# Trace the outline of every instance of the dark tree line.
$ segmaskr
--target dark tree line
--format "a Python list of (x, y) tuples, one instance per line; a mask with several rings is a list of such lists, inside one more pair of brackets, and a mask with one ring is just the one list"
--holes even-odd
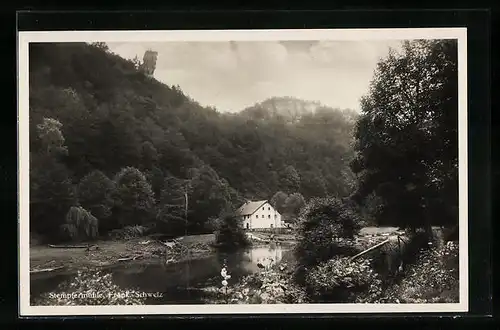
[(368, 94), (362, 101), (362, 113), (357, 123), (355, 134), (356, 142), (355, 146), (356, 158), (351, 162), (351, 167), (358, 176), (358, 184), (354, 199), (369, 206), (370, 212), (378, 224), (395, 225), (410, 228), (428, 228), (433, 225), (458, 225), (458, 91), (457, 46), (456, 40), (419, 40), (404, 43), (402, 53), (391, 52), (388, 57), (379, 63)]
[[(30, 143), (31, 229), (55, 240), (62, 225), (73, 223), (75, 219), (88, 219), (86, 223), (95, 224), (91, 216), (98, 220), (99, 235), (124, 226), (150, 226), (167, 233), (193, 233), (211, 231), (213, 222), (224, 209), (237, 207), (245, 199), (270, 199), (278, 191), (297, 197), (289, 202), (291, 210), (304, 199), (329, 195), (346, 196), (352, 192), (353, 178), (347, 166), (353, 155), (350, 145), (354, 123), (346, 111), (324, 108), (312, 113), (306, 113), (291, 121), (284, 116), (271, 114), (264, 119), (253, 113), (223, 114), (211, 108), (203, 107), (185, 95), (178, 86), (168, 86), (142, 73), (134, 62), (126, 60), (110, 52), (104, 44), (63, 43), (59, 44), (30, 44)], [(269, 111), (264, 104), (261, 111)]]

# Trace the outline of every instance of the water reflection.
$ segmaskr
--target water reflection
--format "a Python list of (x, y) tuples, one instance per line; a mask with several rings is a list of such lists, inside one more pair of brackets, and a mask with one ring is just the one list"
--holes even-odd
[[(259, 266), (268, 267), (278, 262), (288, 253), (288, 248), (278, 245), (255, 246), (248, 250), (231, 253), (216, 253), (206, 258), (187, 261), (179, 263), (166, 264), (163, 260), (149, 263), (128, 263), (112, 269), (113, 280), (115, 284), (124, 289), (133, 289), (144, 292), (164, 292), (163, 299), (155, 299), (147, 302), (153, 304), (168, 304), (201, 303), (200, 295), (204, 288), (213, 287), (219, 287), (221, 280), (220, 271), (226, 259), (228, 271), (231, 276), (230, 282), (234, 283), (241, 277), (261, 270)], [(36, 288), (37, 293), (45, 292), (54, 290), (54, 281), (56, 281), (56, 274), (51, 278), (41, 278), (31, 277), (32, 288)], [(67, 275), (66, 280), (72, 278)], [(57, 277), (58, 282), (63, 280)]]
[(282, 259), (283, 255), (283, 250), (281, 247), (274, 245), (269, 246), (257, 247), (244, 252), (244, 256), (242, 262), (242, 267), (251, 272), (258, 271), (260, 267), (256, 265), (261, 265), (267, 268), (278, 262)]

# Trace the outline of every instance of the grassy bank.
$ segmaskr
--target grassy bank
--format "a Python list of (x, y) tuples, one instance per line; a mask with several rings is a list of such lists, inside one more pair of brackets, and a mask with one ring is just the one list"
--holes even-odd
[(63, 248), (59, 247), (55, 248), (44, 245), (34, 245), (30, 246), (30, 268), (32, 272), (39, 272), (40, 270), (57, 269), (62, 267), (66, 270), (81, 270), (112, 266), (119, 263), (133, 260), (144, 259), (164, 258), (168, 262), (177, 262), (181, 261), (187, 257), (187, 251), (190, 251), (189, 258), (191, 259), (203, 257), (213, 252), (212, 244), (214, 241), (214, 234), (209, 234), (205, 235), (197, 235), (180, 237), (171, 242), (166, 243), (150, 237), (144, 237), (125, 240), (104, 240), (91, 243), (98, 248), (88, 251), (84, 248)]

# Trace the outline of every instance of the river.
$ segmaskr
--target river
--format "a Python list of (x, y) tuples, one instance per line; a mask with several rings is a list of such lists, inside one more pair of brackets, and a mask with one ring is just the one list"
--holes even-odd
[[(147, 262), (128, 262), (105, 271), (112, 274), (113, 282), (123, 290), (132, 289), (142, 292), (161, 293), (160, 297), (148, 298), (146, 304), (204, 304), (205, 289), (213, 287), (220, 287), (221, 279), (220, 270), (225, 259), (232, 279), (228, 281), (235, 283), (243, 276), (260, 271), (258, 264), (267, 266), (280, 261), (291, 260), (292, 256), (291, 246), (270, 244), (263, 246), (254, 246), (246, 250), (229, 253), (215, 253), (205, 258), (186, 261), (178, 263), (166, 264), (164, 260), (154, 259)], [(50, 292), (58, 293), (58, 285), (65, 281), (72, 280), (76, 274), (60, 273), (33, 275), (30, 284), (31, 297), (36, 297), (43, 293)]]

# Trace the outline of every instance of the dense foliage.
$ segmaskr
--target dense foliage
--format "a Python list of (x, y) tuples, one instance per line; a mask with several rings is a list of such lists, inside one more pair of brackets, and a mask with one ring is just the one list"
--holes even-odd
[(381, 293), (381, 280), (376, 272), (372, 268), (369, 260), (365, 259), (358, 259), (354, 261), (350, 261), (348, 257), (341, 257), (337, 256), (321, 264), (308, 273), (306, 279), (306, 286), (311, 295), (317, 300), (325, 302), (354, 302), (359, 294), (364, 292)]
[(76, 276), (71, 280), (62, 282), (58, 287), (56, 292), (45, 293), (38, 297), (32, 299), (31, 305), (58, 306), (70, 305), (74, 306), (97, 305), (101, 306), (106, 305), (143, 305), (145, 301), (145, 293), (130, 289), (125, 292), (113, 283), (111, 273), (105, 274), (99, 272), (94, 271), (90, 272), (78, 272)]
[(459, 303), (459, 270), (458, 243), (450, 241), (448, 243), (429, 249), (418, 256), (416, 263), (411, 265), (405, 272), (405, 276), (399, 282), (392, 285), (384, 290), (379, 286), (363, 293), (357, 296), (356, 302), (361, 303)]
[[(175, 234), (186, 230), (191, 233), (212, 231), (210, 223), (228, 203), (236, 207), (245, 199), (270, 199), (279, 189), (288, 194), (300, 193), (304, 198), (331, 195), (347, 196), (352, 190), (352, 178), (347, 165), (352, 156), (350, 144), (354, 124), (352, 112), (323, 107), (315, 112), (305, 112), (292, 118), (274, 115), (264, 118), (251, 111), (232, 114), (220, 113), (212, 108), (203, 107), (185, 95), (178, 86), (168, 86), (143, 73), (136, 62), (126, 60), (110, 52), (104, 43), (91, 44), (79, 43), (40, 44), (34, 43), (30, 45), (30, 122), (31, 228), (41, 234), (52, 237), (62, 223), (69, 208), (80, 204), (98, 218), (102, 233), (125, 226), (157, 224), (156, 229)], [(270, 112), (266, 102), (254, 106), (260, 114)]]
[(69, 240), (80, 241), (84, 241), (91, 240), (97, 238), (98, 234), (98, 219), (85, 209), (81, 207), (76, 207), (72, 206), (69, 210), (66, 216), (66, 221), (61, 227), (62, 234), (65, 239)]
[(242, 247), (246, 247), (250, 244), (248, 239), (244, 231), (242, 223), (240, 218), (234, 216), (228, 213), (220, 217), (220, 219), (217, 219), (216, 226), (216, 230), (215, 235), (216, 243), (221, 249), (226, 250), (235, 250)]
[(356, 141), (356, 157), (350, 166), (359, 177), (359, 183), (354, 198), (360, 202), (374, 196), (378, 197), (378, 204), (371, 208), (371, 212), (378, 224), (399, 226), (409, 228), (423, 228), (430, 229), (430, 225), (446, 225), (458, 223), (458, 99), (457, 44), (456, 40), (419, 40), (405, 42), (401, 53), (391, 52), (387, 58), (379, 62), (368, 95), (361, 100), (362, 114), (357, 123), (355, 135)]
[(296, 275), (299, 282), (302, 282), (304, 274), (323, 262), (327, 261), (336, 256), (353, 255), (357, 250), (350, 242), (359, 229), (358, 223), (359, 219), (356, 213), (350, 209), (349, 205), (336, 198), (317, 198), (310, 201), (301, 211), (298, 237), (299, 241), (295, 249), (295, 253), (300, 266)]
[(270, 201), (273, 206), (282, 216), (283, 221), (288, 224), (291, 225), (297, 224), (300, 212), (305, 205), (305, 200), (303, 196), (299, 193), (293, 193), (289, 195), (281, 191), (277, 191), (273, 196)]

